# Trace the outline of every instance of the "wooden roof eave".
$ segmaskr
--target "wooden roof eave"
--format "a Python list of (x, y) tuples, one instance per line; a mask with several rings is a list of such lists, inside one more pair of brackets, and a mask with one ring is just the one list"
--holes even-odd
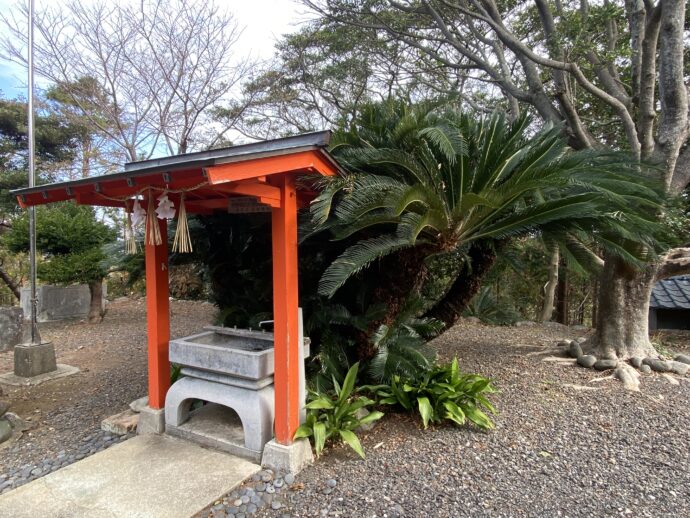
[[(205, 152), (127, 164), (124, 172), (66, 182), (60, 182), (12, 191), (17, 197), (19, 204), (24, 207), (74, 199), (78, 203), (91, 205), (121, 207), (125, 206), (124, 198), (131, 198), (147, 190), (168, 191), (192, 190), (188, 199), (201, 197), (207, 199), (224, 198), (223, 194), (253, 196), (274, 207), (277, 199), (276, 189), (266, 179), (277, 174), (311, 173), (325, 175), (338, 174), (343, 170), (324, 148), (316, 145), (301, 145), (270, 150), (268, 145), (251, 144), (223, 150), (213, 150), (212, 156)], [(237, 148), (252, 147), (258, 151), (237, 153)], [(323, 134), (309, 134), (313, 138)]]

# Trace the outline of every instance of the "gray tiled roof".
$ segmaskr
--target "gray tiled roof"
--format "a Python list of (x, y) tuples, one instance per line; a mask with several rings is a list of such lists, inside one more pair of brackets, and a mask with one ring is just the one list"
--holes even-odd
[(690, 309), (690, 275), (678, 276), (662, 280), (656, 283), (653, 289), (650, 301), (650, 307), (654, 308), (673, 309)]

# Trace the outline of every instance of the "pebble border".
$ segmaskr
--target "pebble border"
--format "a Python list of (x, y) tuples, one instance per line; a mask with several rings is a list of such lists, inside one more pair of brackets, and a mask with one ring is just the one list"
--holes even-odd
[[(202, 518), (248, 518), (256, 515), (260, 510), (285, 511), (279, 518), (290, 518), (291, 516), (288, 512), (288, 502), (292, 503), (293, 498), (303, 486), (295, 480), (295, 476), (291, 473), (274, 472), (270, 469), (263, 469), (244, 482), (242, 486), (226, 494), (213, 505), (201, 512), (198, 516)], [(321, 490), (324, 495), (330, 495), (335, 489), (338, 482), (334, 479), (328, 479)]]
[(28, 464), (0, 474), (0, 495), (69, 465), (96, 453), (104, 450), (113, 445), (124, 441), (135, 436), (135, 432), (120, 436), (100, 430), (83, 438), (82, 443), (74, 452), (68, 454), (65, 450), (58, 452), (56, 456), (46, 458), (35, 464)]

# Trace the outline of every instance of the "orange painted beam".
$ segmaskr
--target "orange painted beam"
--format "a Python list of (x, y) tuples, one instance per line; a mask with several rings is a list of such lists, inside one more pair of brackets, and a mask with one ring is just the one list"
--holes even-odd
[(125, 202), (123, 201), (110, 200), (102, 197), (100, 197), (94, 194), (90, 195), (81, 194), (77, 193), (74, 197), (75, 202), (80, 205), (101, 206), (114, 207), (125, 208)]
[(334, 165), (327, 161), (319, 152), (311, 150), (290, 154), (253, 159), (212, 166), (206, 169), (210, 184), (219, 184), (278, 174), (294, 172), (310, 172), (325, 175), (335, 175), (337, 171)]
[(285, 175), (278, 178), (276, 182), (281, 192), (281, 207), (272, 209), (273, 288), (275, 364), (274, 377), (275, 401), (275, 436), (278, 443), (287, 445), (292, 443), (294, 434), (299, 424), (300, 403), (299, 396), (299, 347), (298, 308), (297, 217), (297, 195), (295, 187), (295, 179), (293, 175)]
[(228, 205), (228, 199), (223, 197), (224, 198), (213, 198), (196, 200), (192, 200), (186, 199), (185, 204), (186, 208), (190, 210), (203, 209), (227, 209)]
[(276, 202), (275, 206), (278, 207), (280, 203), (281, 192), (279, 188), (263, 183), (258, 182), (248, 183), (234, 183), (214, 185), (216, 190), (226, 193), (229, 193), (243, 195), (272, 200)]
[(214, 190), (225, 193), (236, 194), (246, 196), (250, 196), (256, 198), (258, 202), (276, 208), (280, 207), (281, 199), (280, 200), (281, 193), (279, 188), (257, 181), (241, 181), (214, 185)]
[(157, 246), (146, 243), (145, 250), (147, 321), (148, 353), (148, 384), (149, 406), (156, 409), (164, 408), (166, 394), (170, 385), (169, 341), (170, 335), (169, 291), (168, 276), (167, 220), (157, 220), (159, 224), (163, 243)]

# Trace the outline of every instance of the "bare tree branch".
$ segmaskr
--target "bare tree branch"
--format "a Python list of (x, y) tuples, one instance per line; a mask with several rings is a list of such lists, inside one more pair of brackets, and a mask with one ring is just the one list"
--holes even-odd
[[(72, 101), (79, 106), (95, 131), (106, 136), (133, 160), (149, 157), (156, 152), (160, 142), (165, 143), (168, 153), (182, 153), (205, 145), (211, 127), (210, 112), (215, 106), (227, 102), (240, 93), (238, 87), (250, 65), (247, 59), (235, 59), (233, 52), (240, 30), (232, 15), (218, 4), (199, 0), (145, 0), (132, 4), (118, 4), (100, 0), (90, 3), (68, 0), (63, 3), (49, 5), (37, 14), (36, 70), (38, 74), (70, 90), (70, 86), (85, 78), (96, 80), (103, 95), (103, 99), (90, 99), (99, 105), (99, 111), (84, 103), (83, 92), (72, 91)], [(0, 16), (9, 31), (0, 44), (6, 58), (26, 66), (25, 50), (27, 43), (23, 11), (21, 18), (9, 13)]]
[(656, 275), (656, 279), (660, 280), (678, 275), (690, 274), (690, 248), (676, 248), (669, 251), (666, 255)]

